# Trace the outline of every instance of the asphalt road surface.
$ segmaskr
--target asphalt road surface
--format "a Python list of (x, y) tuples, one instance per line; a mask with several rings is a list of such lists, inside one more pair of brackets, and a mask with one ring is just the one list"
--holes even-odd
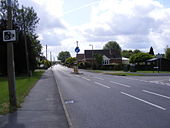
[(65, 101), (65, 104), (69, 114), (70, 119), (74, 128), (170, 128), (170, 76), (148, 76), (150, 77), (142, 76), (119, 76), (107, 75), (99, 73), (94, 73), (88, 72), (81, 70), (81, 75), (71, 74), (72, 70), (68, 68), (59, 65), (53, 66), (53, 71), (58, 85)]

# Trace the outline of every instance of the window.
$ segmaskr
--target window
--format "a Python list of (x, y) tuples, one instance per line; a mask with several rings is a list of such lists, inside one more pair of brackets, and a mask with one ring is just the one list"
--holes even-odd
[(109, 60), (103, 60), (103, 65), (108, 65), (109, 64)]

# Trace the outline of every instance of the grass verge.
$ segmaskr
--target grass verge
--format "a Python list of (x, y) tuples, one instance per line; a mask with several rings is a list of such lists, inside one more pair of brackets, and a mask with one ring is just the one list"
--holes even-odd
[[(28, 78), (30, 77), (16, 77), (16, 90), (17, 104), (19, 108), (22, 102), (23, 103), (25, 96), (27, 96), (29, 92), (31, 89), (40, 78), (41, 76), (44, 72), (45, 71), (37, 71), (33, 73), (32, 77)], [(9, 100), (8, 85), (7, 78), (0, 78), (0, 114), (4, 114), (9, 113)]]
[[(158, 73), (158, 71), (153, 71), (155, 72), (151, 71), (136, 71), (139, 73)], [(170, 71), (159, 71), (159, 73), (170, 73)]]
[(106, 74), (112, 75), (123, 76), (145, 76), (143, 74), (139, 74), (131, 73), (103, 73)]

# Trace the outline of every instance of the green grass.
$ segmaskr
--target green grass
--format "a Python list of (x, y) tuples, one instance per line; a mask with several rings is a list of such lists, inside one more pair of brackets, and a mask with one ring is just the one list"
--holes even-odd
[(139, 74), (131, 73), (103, 73), (106, 74), (112, 75), (123, 76), (145, 76), (143, 74)]
[[(45, 71), (37, 71), (33, 73), (32, 77), (28, 78), (30, 77), (17, 77), (16, 80), (16, 88), (17, 104), (19, 108), (21, 104), (24, 100), (25, 96), (27, 96), (30, 90), (40, 78), (42, 74)], [(0, 78), (0, 114), (5, 114), (9, 112), (9, 100), (8, 85), (7, 78)]]
[[(139, 73), (153, 73), (153, 71), (136, 71)], [(159, 73), (166, 73), (170, 73), (170, 71), (160, 71)], [(158, 71), (154, 71), (154, 73), (158, 73), (159, 72)]]

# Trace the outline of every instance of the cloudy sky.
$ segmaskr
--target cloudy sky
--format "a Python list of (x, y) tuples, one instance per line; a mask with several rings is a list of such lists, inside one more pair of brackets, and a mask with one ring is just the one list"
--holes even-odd
[(44, 47), (42, 52), (45, 52), (45, 45), (48, 44), (48, 56), (51, 50), (53, 56), (56, 57), (60, 51), (69, 51), (72, 56), (76, 56), (74, 50), (76, 46), (76, 41), (80, 42), (79, 43), (80, 51), (81, 54), (86, 49), (91, 49), (90, 43), (93, 45), (94, 49), (102, 49), (107, 42), (111, 40), (117, 41), (123, 50), (128, 49), (139, 49), (143, 51), (148, 52), (151, 46), (154, 48), (155, 53), (164, 53), (164, 49), (168, 44), (170, 46), (170, 0), (19, 0), (20, 5), (30, 6), (34, 7), (40, 19), (40, 22), (37, 28), (37, 34), (39, 35), (39, 39)]

